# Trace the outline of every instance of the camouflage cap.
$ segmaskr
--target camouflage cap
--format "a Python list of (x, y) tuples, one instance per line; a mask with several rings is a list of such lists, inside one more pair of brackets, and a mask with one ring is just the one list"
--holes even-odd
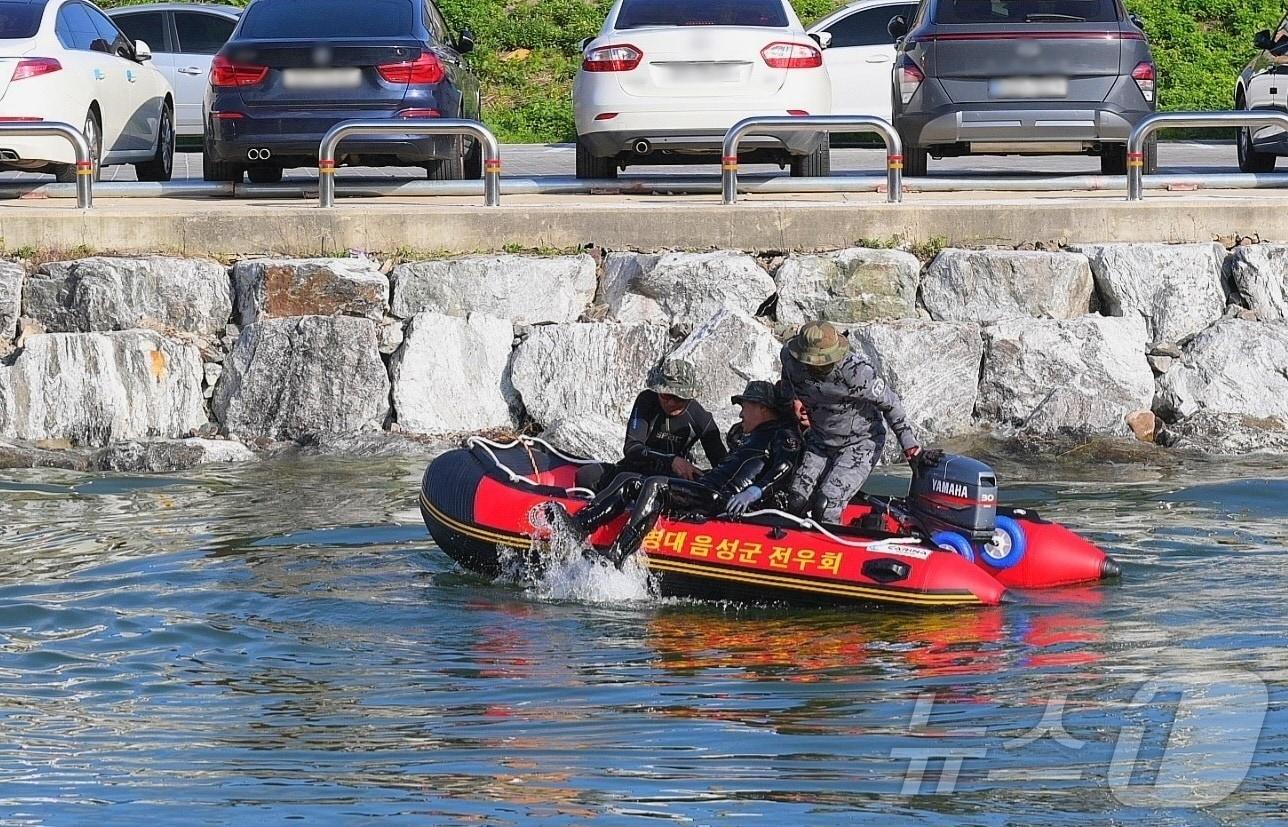
[(656, 393), (668, 395), (687, 400), (696, 399), (700, 394), (700, 387), (694, 367), (690, 363), (679, 360), (667, 360), (650, 373), (647, 387)]
[(773, 383), (762, 380), (753, 380), (748, 383), (742, 393), (731, 397), (732, 404), (740, 404), (744, 402), (750, 402), (757, 403), (769, 408), (777, 410), (782, 404), (781, 396)]
[(850, 342), (831, 324), (820, 320), (804, 324), (798, 333), (788, 343), (789, 352), (801, 363), (811, 366), (827, 366), (838, 362), (850, 351)]

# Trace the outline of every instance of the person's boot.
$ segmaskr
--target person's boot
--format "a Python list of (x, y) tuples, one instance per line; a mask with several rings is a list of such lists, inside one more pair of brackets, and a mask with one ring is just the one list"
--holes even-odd
[(602, 554), (620, 570), (627, 559), (639, 549), (649, 530), (649, 525), (638, 526), (629, 522), (622, 530), (609, 548)]
[(542, 511), (552, 532), (561, 529), (583, 540), (586, 534), (579, 524), (576, 516), (569, 513), (563, 503), (555, 501), (549, 501), (542, 504)]

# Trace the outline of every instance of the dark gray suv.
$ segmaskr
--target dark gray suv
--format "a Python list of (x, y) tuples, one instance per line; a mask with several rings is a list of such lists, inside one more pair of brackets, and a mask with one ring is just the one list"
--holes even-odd
[[(898, 17), (890, 22), (891, 34), (901, 38), (893, 78), (893, 121), (904, 142), (906, 175), (926, 175), (929, 156), (1078, 154), (1099, 155), (1104, 174), (1125, 174), (1127, 165), (1126, 141), (1134, 125), (1156, 108), (1155, 68), (1144, 33), (1118, 0), (924, 0), (911, 22)], [(1153, 146), (1146, 151), (1146, 172), (1155, 164)]]

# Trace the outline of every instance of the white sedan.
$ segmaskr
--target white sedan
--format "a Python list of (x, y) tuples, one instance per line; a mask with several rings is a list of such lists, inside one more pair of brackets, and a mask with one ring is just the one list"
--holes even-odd
[(907, 0), (859, 0), (832, 13), (809, 28), (810, 35), (830, 35), (830, 46), (823, 55), (832, 86), (832, 113), (840, 115), (871, 115), (892, 120), (892, 83), (896, 38), (889, 33), (890, 21), (901, 16), (910, 25), (917, 13), (918, 3)]
[[(96, 162), (95, 168), (117, 164), (134, 164), (139, 181), (169, 181), (172, 173), (175, 135), (173, 93), (167, 81), (151, 64), (148, 43), (130, 41), (100, 9), (83, 0), (0, 0), (0, 123), (60, 121), (82, 128)], [(75, 155), (70, 145), (62, 139), (0, 135), (0, 168), (52, 172), (61, 181), (75, 181)]]
[[(752, 115), (807, 115), (831, 113), (831, 87), (823, 59), (823, 43), (808, 36), (787, 0), (616, 0), (599, 35), (584, 44), (583, 63), (575, 79), (573, 97), (577, 134), (577, 177), (582, 178), (614, 178), (619, 168), (637, 164), (718, 162), (723, 135), (735, 122)], [(793, 176), (818, 176), (830, 173), (829, 141), (824, 133), (785, 132), (776, 136), (750, 136), (743, 141), (742, 161), (775, 163), (790, 167)]]

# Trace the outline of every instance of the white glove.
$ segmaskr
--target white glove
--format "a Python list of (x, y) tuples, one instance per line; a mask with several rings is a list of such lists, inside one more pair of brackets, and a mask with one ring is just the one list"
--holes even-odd
[(740, 516), (744, 513), (763, 496), (763, 490), (759, 487), (753, 485), (730, 498), (726, 509), (728, 513), (734, 516)]

